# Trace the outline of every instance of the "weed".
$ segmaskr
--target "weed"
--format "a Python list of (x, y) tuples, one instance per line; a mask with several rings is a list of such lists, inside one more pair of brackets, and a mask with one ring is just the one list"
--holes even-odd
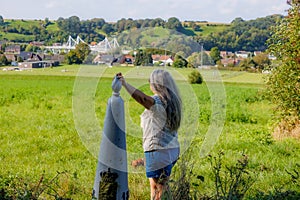
[(31, 182), (23, 178), (16, 176), (10, 176), (7, 178), (0, 177), (0, 194), (1, 200), (15, 200), (19, 199), (26, 200), (37, 200), (41, 198), (49, 198), (51, 197), (56, 200), (68, 200), (72, 194), (72, 190), (70, 190), (70, 180), (68, 179), (69, 175), (67, 172), (57, 172), (57, 174), (52, 178), (48, 180), (43, 173), (37, 182)]
[(246, 193), (254, 183), (254, 180), (251, 173), (247, 168), (249, 160), (247, 155), (242, 154), (242, 157), (237, 161), (235, 165), (231, 166), (225, 166), (222, 159), (224, 154), (221, 150), (217, 156), (209, 156), (209, 161), (210, 161), (213, 173), (215, 186), (215, 191), (216, 193), (214, 199), (226, 200), (243, 199)]

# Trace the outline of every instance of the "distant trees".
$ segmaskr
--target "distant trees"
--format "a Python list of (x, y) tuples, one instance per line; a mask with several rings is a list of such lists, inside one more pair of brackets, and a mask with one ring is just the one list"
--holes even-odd
[[(69, 35), (73, 37), (80, 36), (86, 43), (95, 42), (101, 42), (106, 36), (117, 35), (121, 37), (120, 44), (124, 44), (134, 48), (138, 48), (144, 46), (166, 45), (167, 42), (160, 39), (150, 42), (142, 35), (135, 35), (130, 33), (141, 28), (161, 27), (185, 34), (190, 34), (194, 31), (202, 31), (198, 22), (185, 22), (185, 26), (190, 28), (188, 32), (177, 17), (171, 17), (166, 21), (160, 18), (150, 19), (141, 19), (135, 20), (131, 18), (127, 19), (123, 18), (114, 23), (109, 23), (101, 18), (96, 18), (89, 20), (81, 20), (76, 16), (72, 16), (68, 18), (59, 18), (54, 22), (50, 22), (48, 18), (40, 20), (39, 24), (34, 23), (29, 26), (25, 26), (15, 23), (11, 23), (1, 27), (1, 23), (5, 24), (3, 19), (0, 15), (0, 31), (7, 33), (15, 33), (25, 35), (30, 35), (35, 37), (15, 37), (14, 42), (23, 42), (32, 41), (32, 38), (37, 41), (43, 41), (46, 45), (50, 45), (55, 42), (65, 43)], [(203, 43), (205, 49), (210, 49), (216, 47), (221, 51), (225, 50), (230, 51), (237, 51), (241, 50), (250, 51), (263, 51), (267, 49), (266, 41), (270, 36), (270, 26), (275, 25), (278, 20), (282, 19), (282, 15), (274, 15), (254, 20), (246, 21), (241, 18), (236, 18), (222, 31), (218, 32), (214, 32), (208, 35), (197, 35), (192, 38), (194, 43), (200, 42)], [(186, 53), (186, 56), (191, 55), (196, 49), (189, 43), (180, 38), (172, 38), (173, 41), (167, 41), (175, 52), (182, 51)], [(151, 35), (157, 36), (165, 33), (155, 32)]]
[(72, 16), (67, 19), (60, 18), (57, 20), (57, 24), (60, 29), (66, 32), (71, 33), (77, 35), (81, 30), (81, 23), (79, 17), (75, 16)]
[(82, 64), (84, 61), (88, 56), (91, 51), (89, 45), (85, 43), (81, 43), (76, 46), (75, 50), (71, 50), (65, 57), (67, 64)]
[(25, 49), (26, 52), (36, 52), (41, 49), (40, 47), (29, 44), (28, 46), (27, 44), (27, 47)]
[(284, 17), (280, 15), (274, 15), (247, 21), (246, 21), (241, 18), (237, 18), (232, 21), (230, 26), (224, 30), (219, 32), (215, 32), (210, 34), (206, 36), (195, 36), (195, 40), (200, 41), (204, 44), (205, 49), (210, 49), (214, 47), (218, 47), (220, 51), (221, 50), (231, 51), (233, 52), (241, 50), (250, 51), (265, 51), (267, 48), (266, 40), (270, 37), (271, 26), (277, 25), (275, 24)]
[(287, 132), (290, 134), (300, 123), (300, 42), (300, 34), (299, 36), (300, 28), (299, 24), (300, 18), (300, 0), (291, 0), (287, 2), (292, 6), (288, 11), (288, 16), (282, 20), (282, 22), (274, 28), (273, 33), (269, 41), (269, 51), (275, 56), (279, 62), (277, 66), (274, 67), (267, 81), (267, 90), (270, 98), (277, 106), (277, 115), (279, 118), (279, 129), (281, 133)]

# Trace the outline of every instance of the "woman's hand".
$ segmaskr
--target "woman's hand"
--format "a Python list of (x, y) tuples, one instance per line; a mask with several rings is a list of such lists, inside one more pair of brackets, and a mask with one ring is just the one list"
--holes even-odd
[(124, 87), (125, 83), (126, 84), (125, 78), (123, 76), (121, 72), (120, 72), (116, 74), (118, 80), (119, 79)]

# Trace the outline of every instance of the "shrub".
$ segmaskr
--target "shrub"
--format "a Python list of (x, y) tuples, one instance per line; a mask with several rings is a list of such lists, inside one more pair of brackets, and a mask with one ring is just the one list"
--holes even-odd
[(195, 70), (194, 70), (188, 75), (188, 79), (189, 83), (194, 84), (201, 84), (203, 83), (203, 79), (199, 71)]
[(292, 0), (288, 1), (292, 6), (288, 12), (288, 17), (282, 20), (279, 25), (274, 28), (273, 31), (272, 37), (268, 40), (269, 44), (269, 52), (275, 56), (280, 64), (279, 66), (273, 67), (272, 72), (269, 77), (267, 81), (267, 88), (266, 90), (270, 97), (273, 102), (277, 105), (276, 114), (282, 122), (287, 124), (291, 121), (290, 118), (297, 117), (300, 122), (300, 81), (299, 83), (300, 71), (299, 69), (300, 65), (300, 42), (299, 44), (300, 37), (299, 33), (300, 29), (299, 23), (300, 17), (299, 13), (300, 7), (300, 2), (296, 0)]

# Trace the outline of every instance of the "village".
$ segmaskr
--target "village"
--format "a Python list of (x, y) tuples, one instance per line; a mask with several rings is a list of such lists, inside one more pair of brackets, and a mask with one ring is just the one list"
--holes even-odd
[[(66, 52), (70, 51), (70, 48), (74, 48), (80, 42), (73, 44), (75, 46), (64, 49), (64, 45), (60, 47), (63, 50), (58, 52), (37, 50), (36, 52), (30, 51), (22, 51), (21, 44), (2, 45), (6, 43), (0, 40), (0, 58), (4, 56), (6, 61), (6, 66), (1, 70), (5, 71), (22, 70), (26, 70), (36, 68), (40, 68), (55, 67), (59, 66), (63, 64), (65, 60), (65, 56)], [(135, 61), (135, 51), (129, 51), (117, 54), (112, 53), (108, 50), (110, 49), (106, 49), (102, 51), (91, 51), (91, 55), (92, 59), (88, 62), (83, 64), (101, 65), (114, 66), (133, 66)], [(220, 59), (217, 65), (224, 67), (233, 66), (238, 66), (240, 62), (252, 56), (256, 56), (264, 52), (258, 51), (253, 52), (243, 51), (232, 52), (226, 51), (220, 51)], [(151, 57), (153, 62), (148, 64), (151, 66), (172, 66), (174, 61), (174, 55), (160, 54), (152, 54)], [(27, 45), (41, 49), (46, 49), (43, 42), (32, 42)], [(192, 66), (198, 68), (208, 68), (214, 65), (208, 65), (206, 64), (202, 66)], [(273, 56), (269, 55), (268, 59), (272, 60), (277, 59)], [(203, 53), (210, 56), (211, 51), (204, 51)], [(96, 44), (93, 44), (89, 47), (94, 48)], [(58, 47), (59, 44), (54, 44), (53, 48), (54, 47)]]

